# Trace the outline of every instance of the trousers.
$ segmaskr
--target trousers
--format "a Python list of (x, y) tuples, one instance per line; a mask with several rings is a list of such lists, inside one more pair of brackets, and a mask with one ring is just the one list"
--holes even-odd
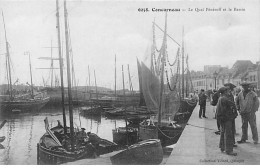
[(204, 116), (205, 118), (205, 115), (206, 105), (200, 105), (199, 116), (199, 117)]
[(227, 120), (229, 121), (221, 122), (220, 123), (220, 132), (221, 130), (220, 137), (219, 148), (224, 151), (225, 149), (226, 153), (228, 153), (233, 152), (234, 136), (232, 128), (232, 120)]
[(248, 123), (249, 123), (251, 128), (252, 134), (252, 138), (254, 142), (258, 142), (258, 135), (256, 123), (256, 117), (255, 112), (251, 112), (253, 113), (247, 113), (241, 114), (242, 124), (242, 136), (241, 140), (248, 140)]
[(236, 141), (235, 140), (236, 129), (235, 124), (235, 120), (234, 118), (232, 122), (232, 126), (233, 140), (234, 145)]

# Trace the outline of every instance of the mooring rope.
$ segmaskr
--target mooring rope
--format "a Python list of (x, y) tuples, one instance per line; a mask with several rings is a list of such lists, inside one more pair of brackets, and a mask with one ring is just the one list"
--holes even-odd
[(177, 136), (183, 132), (181, 132), (179, 133), (173, 137), (168, 136), (162, 132), (158, 126), (156, 126), (159, 131), (166, 137), (170, 139), (172, 139), (176, 137)]
[(202, 128), (210, 130), (218, 131), (218, 130), (204, 127), (193, 125), (188, 123), (186, 124), (194, 127), (201, 128)]

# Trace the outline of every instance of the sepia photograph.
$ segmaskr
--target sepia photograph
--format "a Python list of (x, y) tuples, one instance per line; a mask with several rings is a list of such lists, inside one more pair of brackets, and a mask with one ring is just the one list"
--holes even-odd
[(139, 0), (0, 0), (0, 165), (260, 165), (260, 146), (259, 142), (260, 126), (259, 102), (260, 98), (260, 0)]

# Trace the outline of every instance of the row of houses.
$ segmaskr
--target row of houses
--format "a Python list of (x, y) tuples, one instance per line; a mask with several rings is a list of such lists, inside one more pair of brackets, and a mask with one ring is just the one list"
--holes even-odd
[(260, 90), (260, 62), (253, 63), (249, 60), (237, 60), (234, 64), (230, 70), (228, 67), (223, 67), (219, 65), (205, 65), (204, 67), (204, 71), (191, 71), (191, 77), (194, 90), (198, 90), (202, 89), (207, 90), (218, 89), (223, 86), (224, 83), (226, 83), (230, 82), (237, 86), (239, 86), (242, 81), (247, 81), (251, 83), (252, 83), (252, 85), (256, 90)]

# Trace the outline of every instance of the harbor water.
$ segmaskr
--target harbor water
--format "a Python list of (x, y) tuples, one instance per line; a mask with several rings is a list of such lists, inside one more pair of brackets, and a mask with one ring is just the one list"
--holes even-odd
[[(57, 125), (57, 120), (60, 120), (63, 124), (62, 111), (62, 107), (49, 108), (45, 107), (39, 111), (35, 111), (26, 113), (14, 113), (6, 114), (0, 113), (0, 123), (5, 120), (8, 121), (0, 131), (0, 136), (4, 136), (6, 137), (5, 141), (0, 144), (0, 165), (37, 165), (37, 144), (39, 141), (41, 136), (46, 132), (45, 129), (44, 119), (48, 117), (50, 127)], [(124, 127), (126, 122), (122, 119), (109, 119), (103, 116), (84, 116), (80, 115), (80, 111), (78, 107), (73, 109), (74, 117), (74, 127), (78, 128), (82, 127), (86, 129), (86, 132), (92, 132), (103, 138), (113, 142), (112, 130), (116, 127)], [(67, 126), (69, 126), (69, 116), (68, 109), (66, 109)]]

